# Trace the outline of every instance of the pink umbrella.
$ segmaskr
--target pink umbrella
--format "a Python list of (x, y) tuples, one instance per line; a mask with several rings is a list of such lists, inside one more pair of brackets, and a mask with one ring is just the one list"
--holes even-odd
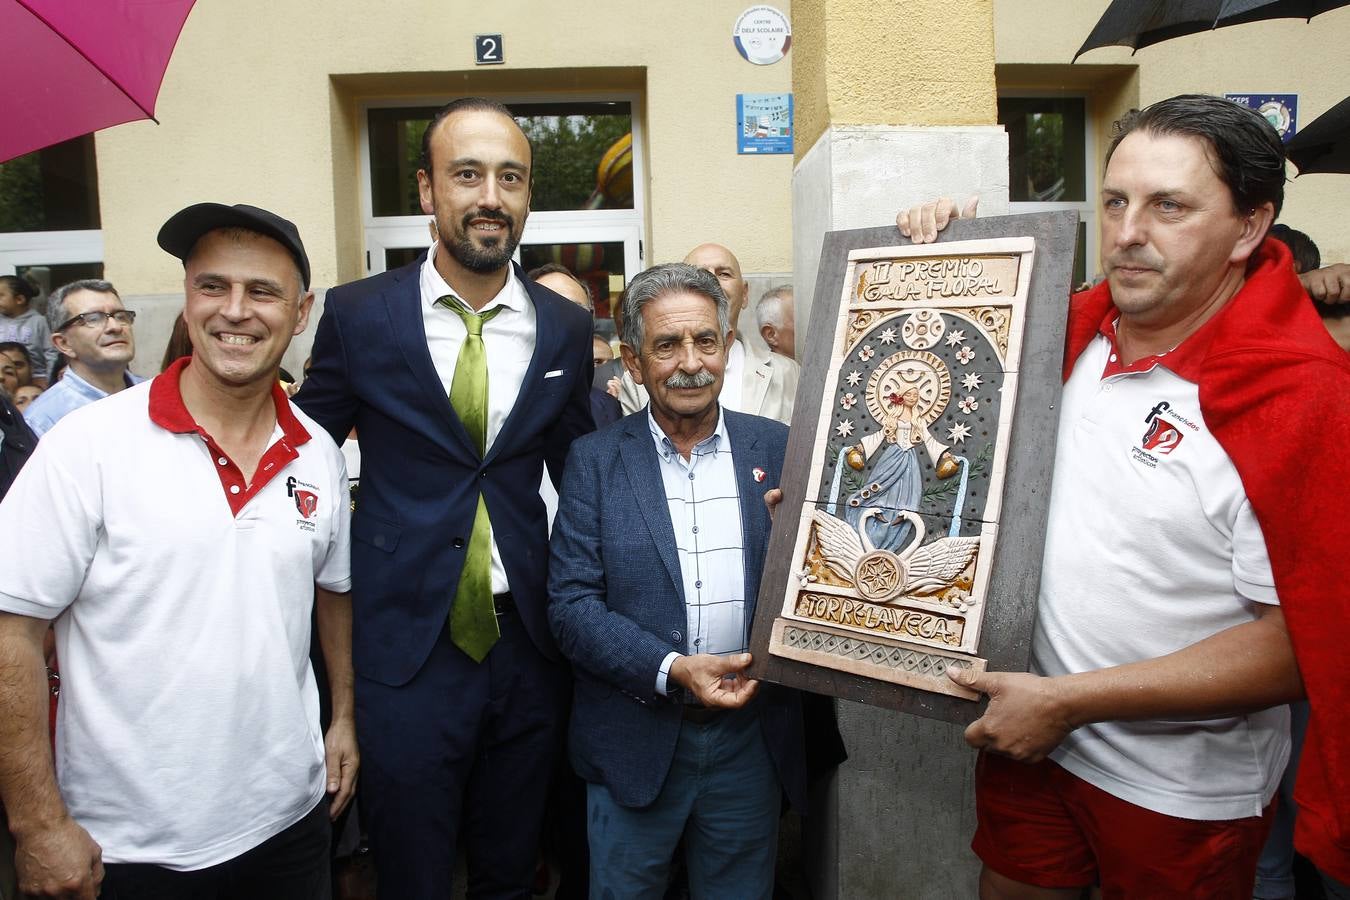
[(5, 34), (5, 49), (0, 59), (0, 162), (106, 127), (137, 119), (154, 118), (154, 107), (168, 60), (195, 0), (0, 0), (0, 34)]

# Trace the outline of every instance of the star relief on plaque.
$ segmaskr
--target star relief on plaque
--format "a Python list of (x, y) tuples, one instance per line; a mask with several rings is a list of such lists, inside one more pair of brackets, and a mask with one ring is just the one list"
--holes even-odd
[(972, 696), (943, 675), (949, 667), (985, 668), (977, 653), (994, 548), (997, 541), (1007, 453), (1034, 249), (1032, 238), (1001, 238), (930, 245), (853, 250), (849, 257), (809, 472), (811, 484), (797, 527), (792, 573), (768, 647), (772, 654), (943, 693)]

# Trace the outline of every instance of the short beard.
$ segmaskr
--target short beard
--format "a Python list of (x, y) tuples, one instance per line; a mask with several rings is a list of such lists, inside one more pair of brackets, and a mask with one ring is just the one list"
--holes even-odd
[[(484, 210), (476, 210), (465, 215), (462, 220), (462, 236), (445, 244), (452, 257), (467, 269), (478, 274), (485, 274), (502, 270), (511, 260), (520, 240), (514, 218), (504, 213)], [(504, 227), (503, 235), (495, 246), (477, 246), (469, 236), (469, 222), (474, 219), (487, 219), (502, 223)]]
[(695, 373), (676, 372), (665, 381), (665, 388), (670, 389), (697, 389), (712, 385), (717, 379), (705, 369)]

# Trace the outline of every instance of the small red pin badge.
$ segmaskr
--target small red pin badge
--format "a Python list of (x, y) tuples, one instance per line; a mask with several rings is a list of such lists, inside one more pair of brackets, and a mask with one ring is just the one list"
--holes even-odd
[(766, 474), (762, 468), (756, 467), (752, 471), (752, 475), (756, 483), (761, 483), (765, 480)]

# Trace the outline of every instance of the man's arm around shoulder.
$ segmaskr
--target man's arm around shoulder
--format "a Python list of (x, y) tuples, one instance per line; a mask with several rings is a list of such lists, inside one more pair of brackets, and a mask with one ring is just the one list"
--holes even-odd
[(93, 900), (104, 877), (100, 848), (79, 824), (71, 818), (57, 787), (48, 734), (49, 708), (43, 642), (49, 624), (47, 620), (0, 612), (0, 793), (16, 843), (16, 866), (19, 890), (26, 896)]

